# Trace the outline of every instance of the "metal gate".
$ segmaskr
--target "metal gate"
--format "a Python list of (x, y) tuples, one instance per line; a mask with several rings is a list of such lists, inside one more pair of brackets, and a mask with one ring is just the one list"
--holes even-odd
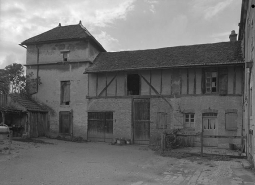
[(111, 142), (112, 142), (113, 132), (113, 112), (89, 112), (88, 115), (88, 139), (92, 141)]
[(134, 143), (137, 144), (149, 144), (150, 136), (150, 99), (133, 99), (133, 127)]

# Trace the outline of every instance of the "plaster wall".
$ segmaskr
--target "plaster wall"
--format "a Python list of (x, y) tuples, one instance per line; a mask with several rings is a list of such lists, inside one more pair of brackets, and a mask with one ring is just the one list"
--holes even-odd
[(244, 105), (245, 111), (244, 115), (245, 129), (245, 133), (247, 137), (246, 143), (248, 156), (248, 158), (255, 166), (255, 66), (254, 68), (255, 55), (255, 13), (254, 9), (251, 8), (251, 4), (255, 4), (255, 0), (250, 0), (249, 3), (247, 13), (245, 32), (245, 37), (243, 43), (245, 44), (244, 49), (245, 47), (245, 62), (251, 62), (253, 63), (253, 67), (249, 68), (245, 68), (245, 80)]
[(40, 64), (45, 63), (51, 63), (62, 62), (63, 60), (63, 55), (60, 51), (69, 51), (68, 56), (68, 61), (71, 62), (89, 61), (93, 61), (99, 52), (96, 50), (94, 46), (87, 41), (70, 41), (66, 42), (50, 43), (37, 45), (28, 45), (27, 48), (27, 63), (25, 64), (37, 64), (37, 59), (38, 49), (39, 51), (39, 62)]
[[(175, 128), (184, 128), (183, 126), (184, 120), (182, 111), (183, 113), (186, 110), (192, 110), (195, 114), (195, 127), (190, 129), (185, 129), (186, 132), (193, 133), (201, 132), (202, 126), (202, 114), (204, 110), (213, 109), (218, 111), (217, 118), (218, 129), (217, 131), (219, 135), (232, 136), (241, 136), (242, 118), (242, 97), (238, 96), (230, 96), (205, 95), (201, 96), (195, 96), (176, 98), (167, 98), (167, 101), (171, 104), (171, 108), (167, 102), (161, 98), (150, 98), (150, 144), (159, 144), (160, 136), (163, 131)], [(113, 111), (114, 122), (113, 125), (113, 138), (124, 137), (130, 139), (132, 138), (132, 107), (131, 109), (132, 102), (132, 98), (101, 98), (99, 99), (89, 99), (88, 104), (88, 111)], [(230, 109), (236, 109), (238, 114), (237, 122), (238, 124), (238, 129), (234, 131), (225, 130), (225, 112)], [(157, 112), (163, 112), (167, 113), (167, 129), (157, 128)], [(240, 139), (231, 139), (218, 139), (218, 147), (228, 147), (228, 144), (231, 143), (239, 144), (241, 143)]]
[[(39, 74), (42, 83), (39, 87), (39, 92), (32, 96), (40, 102), (46, 105), (52, 109), (50, 113), (50, 132), (59, 133), (59, 111), (73, 111), (73, 136), (81, 136), (85, 138), (87, 137), (87, 99), (86, 99), (88, 83), (87, 75), (83, 74), (84, 70), (90, 64), (86, 63), (76, 63), (74, 64), (67, 64), (47, 65), (39, 67)], [(60, 103), (61, 85), (61, 81), (70, 81), (70, 105), (61, 105)], [(28, 67), (26, 72), (32, 72), (36, 75), (36, 67)]]

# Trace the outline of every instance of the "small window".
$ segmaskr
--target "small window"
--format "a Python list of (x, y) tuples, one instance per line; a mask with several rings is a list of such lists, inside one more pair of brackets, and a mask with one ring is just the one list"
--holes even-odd
[(128, 74), (127, 77), (127, 95), (140, 95), (140, 76), (137, 74)]
[(187, 113), (185, 114), (184, 123), (184, 127), (187, 128), (194, 127), (194, 121), (195, 117), (193, 116), (196, 114), (192, 113)]
[(63, 57), (63, 61), (68, 61), (69, 56), (69, 52), (71, 51), (67, 50), (64, 50), (62, 51), (61, 52)]
[(218, 77), (218, 73), (216, 72), (206, 72), (205, 75), (205, 79), (206, 77), (205, 81), (206, 93), (216, 93), (218, 90), (217, 85), (218, 87), (218, 79), (217, 81)]
[(69, 105), (70, 103), (70, 81), (61, 81), (61, 105)]
[(68, 53), (63, 53), (63, 61), (67, 61), (68, 57)]
[(157, 112), (157, 116), (156, 120), (157, 118), (156, 123), (157, 129), (166, 129), (167, 127), (167, 113), (163, 112)]

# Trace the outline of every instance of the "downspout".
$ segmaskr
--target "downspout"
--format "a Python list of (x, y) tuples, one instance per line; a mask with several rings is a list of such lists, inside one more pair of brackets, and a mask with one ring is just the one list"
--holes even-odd
[(36, 93), (38, 93), (39, 83), (39, 78), (38, 80), (39, 76), (39, 49), (38, 45), (36, 45), (37, 51), (37, 72), (36, 76), (37, 80), (37, 88), (36, 86), (37, 90), (36, 88)]

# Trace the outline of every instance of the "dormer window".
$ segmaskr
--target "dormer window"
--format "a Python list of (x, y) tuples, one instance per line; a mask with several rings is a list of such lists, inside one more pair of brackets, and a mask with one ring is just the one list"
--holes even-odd
[(61, 51), (61, 52), (63, 56), (63, 60), (64, 62), (68, 61), (69, 56), (69, 52), (71, 51), (68, 50), (65, 50)]

